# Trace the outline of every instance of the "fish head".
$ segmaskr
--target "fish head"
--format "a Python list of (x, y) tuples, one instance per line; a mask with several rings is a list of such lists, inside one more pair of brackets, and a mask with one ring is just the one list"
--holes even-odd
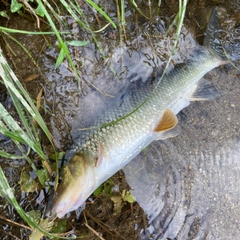
[(93, 172), (93, 168), (90, 165), (87, 157), (82, 154), (75, 154), (68, 162), (66, 166), (62, 169), (62, 182), (58, 186), (53, 198), (50, 210), (51, 214), (55, 214), (59, 218), (61, 218), (67, 213), (77, 209), (80, 205), (81, 206), (94, 190), (96, 186)]

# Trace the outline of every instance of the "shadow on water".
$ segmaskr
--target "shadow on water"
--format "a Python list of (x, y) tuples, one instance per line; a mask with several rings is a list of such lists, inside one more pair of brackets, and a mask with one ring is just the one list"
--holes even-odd
[[(133, 238), (148, 239), (237, 239), (240, 233), (239, 219), (240, 201), (240, 157), (239, 150), (240, 146), (239, 123), (240, 108), (239, 104), (240, 96), (239, 71), (228, 65), (214, 70), (207, 74), (206, 78), (210, 79), (215, 87), (220, 87), (224, 93), (221, 97), (210, 102), (195, 102), (178, 114), (179, 122), (183, 132), (175, 138), (153, 143), (124, 168), (126, 179), (132, 189), (133, 194), (149, 218), (149, 226), (143, 227), (142, 218), (134, 223), (137, 230)], [(89, 44), (84, 48), (72, 49), (73, 60), (79, 63), (79, 70), (82, 80), (82, 90), (78, 89), (78, 84), (72, 73), (63, 63), (58, 70), (54, 70), (54, 62), (51, 58), (56, 54), (52, 49), (46, 50), (44, 56), (40, 60), (48, 82), (40, 82), (44, 90), (45, 110), (51, 112), (49, 123), (54, 137), (59, 144), (59, 148), (65, 150), (74, 149), (81, 144), (81, 139), (90, 132), (81, 130), (87, 128), (109, 108), (120, 106), (130, 91), (139, 91), (161, 74), (170, 54), (174, 41), (174, 37), (160, 38), (155, 36), (162, 36), (170, 22), (170, 17), (157, 18), (155, 24), (145, 23), (139, 18), (138, 27), (135, 21), (134, 12), (128, 3), (130, 25), (126, 26), (128, 39), (120, 44), (116, 39), (117, 31), (112, 29), (104, 32), (100, 37), (102, 48), (106, 55), (106, 59), (102, 59), (94, 44)], [(198, 46), (188, 29), (194, 30), (197, 40), (199, 33), (203, 34), (208, 19), (203, 20), (208, 7), (206, 1), (196, 1), (196, 3), (190, 3), (186, 21), (188, 26), (183, 28), (179, 43), (171, 62), (169, 71), (177, 64), (185, 60), (197, 57), (191, 55), (191, 50)], [(112, 226), (120, 231), (125, 232), (121, 239), (127, 239), (132, 230), (126, 227), (127, 222), (122, 215)], [(106, 210), (107, 206), (111, 209), (112, 203), (107, 202), (102, 206), (96, 205), (94, 214), (103, 221), (107, 220), (102, 216), (113, 214), (113, 210)], [(240, 2), (236, 0), (228, 4), (221, 1), (211, 1), (212, 5), (218, 4), (228, 8), (231, 13), (240, 13)], [(11, 148), (11, 144), (1, 136), (0, 142), (3, 146)], [(10, 171), (9, 176), (17, 175), (14, 168), (5, 168)], [(78, 30), (79, 35), (87, 38), (87, 33), (83, 30)], [(168, 16), (175, 8), (166, 8), (165, 12)], [(75, 21), (68, 19), (69, 26), (73, 26)], [(26, 205), (30, 205), (24, 194), (21, 201), (27, 201)], [(81, 225), (77, 220), (73, 220), (71, 224)], [(12, 208), (4, 215), (11, 216)], [(105, 235), (106, 239), (111, 239), (112, 235)], [(1, 102), (8, 101), (2, 96)], [(86, 208), (93, 209), (94, 205)], [(25, 162), (17, 164), (22, 166)], [(200, 15), (193, 16), (196, 12)], [(112, 17), (117, 17), (115, 12)], [(119, 225), (124, 225), (123, 230)]]

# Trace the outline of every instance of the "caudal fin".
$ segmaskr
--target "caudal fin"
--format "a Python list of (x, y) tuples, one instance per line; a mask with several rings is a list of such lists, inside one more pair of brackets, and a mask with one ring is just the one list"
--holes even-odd
[[(234, 61), (240, 59), (240, 27), (235, 24), (235, 28), (231, 28), (227, 29), (228, 25), (229, 24), (225, 24), (224, 30), (219, 21), (219, 16), (221, 13), (221, 19), (227, 17), (227, 15), (223, 9), (218, 7), (215, 7), (212, 12), (205, 34), (204, 45), (206, 47), (212, 52), (223, 60), (230, 60)], [(230, 20), (234, 21), (233, 19)]]

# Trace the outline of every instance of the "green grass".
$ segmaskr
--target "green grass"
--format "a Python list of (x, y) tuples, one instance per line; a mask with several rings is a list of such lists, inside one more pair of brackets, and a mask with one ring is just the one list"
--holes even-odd
[[(29, 155), (31, 148), (37, 155), (41, 157), (42, 161), (46, 161), (47, 157), (43, 151), (40, 142), (38, 135), (35, 128), (32, 123), (31, 118), (35, 119), (38, 124), (45, 133), (52, 144), (51, 135), (44, 121), (35, 106), (33, 102), (9, 66), (4, 57), (0, 49), (0, 75), (3, 83), (6, 87), (10, 95), (23, 125), (21, 128), (18, 123), (8, 112), (0, 102), (0, 132), (11, 139), (15, 143), (16, 147), (20, 150), (21, 154), (17, 156), (0, 150), (0, 155), (6, 158), (20, 159), (21, 158), (27, 159), (29, 164), (38, 176), (40, 182), (44, 183), (42, 180), (42, 175), (36, 167), (31, 159)], [(19, 205), (14, 195), (13, 189), (11, 189), (1, 167), (0, 168), (0, 192), (17, 211), (22, 218), (27, 222), (29, 226), (39, 229), (42, 233), (43, 231), (46, 236), (52, 235), (43, 229), (27, 215)], [(24, 151), (23, 144), (29, 149), (25, 150)]]
[[(42, 150), (41, 143), (36, 128), (33, 123), (33, 118), (46, 135), (54, 150), (54, 147), (51, 135), (47, 127), (38, 110), (29, 96), (9, 66), (0, 49), (0, 75), (3, 83), (6, 87), (15, 107), (19, 117), (23, 126), (20, 127), (18, 121), (16, 121), (4, 107), (0, 102), (0, 132), (11, 139), (21, 153), (21, 155), (16, 155), (2, 151), (0, 151), (0, 156), (12, 159), (19, 159), (23, 158), (27, 160), (29, 165), (37, 175), (39, 182), (44, 189), (46, 180), (49, 176), (46, 167), (48, 158)], [(33, 218), (20, 207), (14, 195), (14, 191), (10, 187), (2, 169), (0, 165), (0, 192), (12, 206), (16, 209), (19, 214), (36, 233), (40, 236), (44, 235), (49, 237), (60, 236), (49, 233), (46, 229), (51, 229), (53, 223), (45, 220), (41, 221), (33, 221)], [(43, 169), (39, 170), (35, 165), (29, 155), (31, 148), (42, 160), (42, 165)], [(60, 237), (64, 239), (72, 239), (68, 237), (68, 238)], [(27, 151), (23, 146), (23, 145), (27, 147)]]
[[(0, 133), (10, 138), (19, 150), (21, 154), (17, 155), (0, 150), (0, 156), (10, 159), (26, 159), (37, 176), (39, 181), (43, 189), (45, 186), (46, 178), (50, 177), (47, 167), (48, 163), (48, 157), (41, 147), (41, 140), (38, 134), (38, 127), (44, 133), (49, 141), (56, 156), (57, 156), (52, 139), (51, 134), (39, 112), (35, 104), (18, 79), (8, 64), (0, 48), (0, 69), (1, 83), (4, 84), (12, 100), (19, 118), (17, 121), (4, 107), (0, 102)], [(76, 76), (80, 88), (81, 84), (81, 80), (73, 61), (69, 53), (69, 46), (85, 46), (89, 41), (74, 40), (70, 41), (65, 40), (64, 35), (68, 31), (60, 31), (58, 26), (65, 24), (59, 16), (59, 9), (55, 8), (47, 1), (36, 0), (37, 5), (36, 9), (31, 9), (32, 13), (38, 22), (40, 17), (44, 17), (47, 21), (52, 30), (51, 32), (31, 32), (20, 30), (7, 28), (0, 26), (1, 36), (9, 37), (19, 45), (34, 63), (33, 58), (26, 48), (20, 42), (13, 38), (11, 34), (39, 34), (43, 35), (50, 34), (54, 34), (58, 40), (59, 46), (59, 55), (56, 61), (56, 69), (66, 57)], [(16, 210), (24, 221), (33, 229), (33, 233), (36, 234), (34, 239), (39, 239), (44, 235), (51, 238), (57, 236), (49, 232), (53, 226), (51, 222), (38, 216), (38, 221), (33, 220), (32, 216), (21, 208), (14, 195), (14, 192), (9, 185), (2, 168), (0, 166), (0, 192), (6, 199)], [(60, 0), (62, 6), (73, 18), (80, 26), (90, 33), (92, 40), (96, 45), (104, 58), (103, 52), (96, 38), (96, 31), (92, 30), (88, 21), (77, 1), (66, 0)], [(185, 14), (187, 4), (187, 0), (179, 1), (179, 12), (176, 16), (172, 25), (177, 23), (177, 30), (175, 34), (175, 41), (173, 49), (163, 74), (159, 81), (160, 82), (171, 60), (179, 38)], [(118, 6), (118, 26), (126, 39), (125, 25), (126, 25), (124, 4), (124, 0), (121, 0)], [(111, 19), (100, 7), (90, 0), (85, 1), (108, 22), (108, 23), (98, 31), (105, 29), (110, 23), (115, 29), (117, 26)], [(35, 165), (29, 153), (33, 151), (42, 160), (42, 168), (40, 171)], [(26, 5), (14, 0), (11, 5), (11, 12), (20, 12)], [(149, 16), (143, 13), (134, 0), (131, 0), (131, 2), (138, 12), (147, 19), (152, 19), (153, 11), (149, 7)], [(149, 99), (146, 99), (139, 107), (129, 114), (123, 117), (124, 118), (130, 115), (143, 105)], [(57, 178), (58, 180), (58, 172), (56, 168)], [(64, 239), (70, 239), (68, 236)], [(57, 238), (65, 238), (59, 236)], [(56, 158), (56, 164), (58, 159)]]

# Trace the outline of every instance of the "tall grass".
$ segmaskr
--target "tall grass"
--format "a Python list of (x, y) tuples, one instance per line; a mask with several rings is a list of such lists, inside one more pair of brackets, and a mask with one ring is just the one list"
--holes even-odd
[[(40, 140), (32, 120), (33, 118), (44, 132), (53, 146), (51, 136), (51, 135), (45, 123), (33, 102), (17, 78), (13, 71), (12, 71), (3, 55), (1, 48), (0, 51), (0, 75), (2, 80), (1, 82), (5, 85), (14, 104), (17, 112), (23, 126), (20, 127), (18, 123), (4, 107), (0, 102), (0, 132), (11, 139), (16, 146), (20, 151), (22, 155), (16, 155), (2, 151), (0, 151), (0, 155), (6, 158), (10, 158), (17, 159), (22, 158), (26, 159), (39, 178), (40, 183), (44, 186), (43, 176), (34, 164), (29, 155), (31, 149), (39, 155), (44, 163), (47, 159), (47, 157), (43, 151), (41, 145)], [(17, 211), (22, 218), (27, 222), (29, 226), (39, 229), (42, 232), (47, 236), (52, 236), (48, 232), (43, 229), (27, 215), (19, 205), (11, 188), (10, 187), (2, 169), (0, 165), (0, 192)], [(23, 145), (27, 147), (27, 151), (23, 146)]]

